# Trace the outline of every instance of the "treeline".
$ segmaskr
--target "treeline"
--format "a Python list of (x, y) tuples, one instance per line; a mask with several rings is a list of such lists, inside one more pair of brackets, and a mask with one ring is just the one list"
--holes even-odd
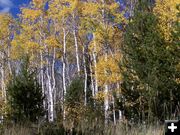
[(40, 121), (57, 122), (63, 123), (66, 128), (71, 129), (80, 126), (86, 126), (90, 124), (93, 128), (94, 123), (115, 123), (128, 120), (135, 123), (161, 121), (165, 119), (176, 118), (180, 115), (180, 69), (179, 18), (179, 6), (178, 0), (158, 0), (154, 3), (147, 0), (127, 0), (125, 7), (113, 0), (103, 0), (99, 1), (83, 0), (33, 0), (30, 4), (21, 8), (22, 12), (16, 20), (8, 14), (0, 14), (0, 84), (1, 88), (0, 93), (0, 115), (4, 121), (8, 120), (12, 120), (16, 122), (27, 120), (34, 122)]

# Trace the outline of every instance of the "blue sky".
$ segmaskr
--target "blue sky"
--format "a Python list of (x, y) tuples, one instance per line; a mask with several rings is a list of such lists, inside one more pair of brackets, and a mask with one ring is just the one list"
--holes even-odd
[[(18, 17), (17, 16), (18, 13), (19, 15), (20, 11), (19, 7), (23, 5), (23, 4), (27, 4), (32, 0), (0, 0), (0, 13), (3, 12), (7, 12), (11, 13), (14, 17)], [(124, 6), (124, 0), (116, 0), (116, 1), (121, 3), (121, 6)]]
[(19, 12), (20, 13), (19, 7), (23, 4), (26, 4), (30, 2), (30, 0), (0, 0), (0, 12), (10, 12), (15, 18)]

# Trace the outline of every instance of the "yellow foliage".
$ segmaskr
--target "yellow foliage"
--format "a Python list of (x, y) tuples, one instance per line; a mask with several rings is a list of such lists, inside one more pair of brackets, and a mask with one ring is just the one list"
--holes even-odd
[(156, 14), (159, 20), (159, 22), (158, 26), (160, 30), (161, 33), (166, 40), (169, 41), (171, 40), (171, 32), (174, 31), (173, 24), (178, 19), (177, 15), (178, 11), (176, 7), (179, 3), (180, 5), (180, 0), (157, 0), (156, 3), (154, 10), (155, 16)]
[(45, 41), (45, 42), (48, 46), (48, 47), (52, 48), (50, 47), (60, 47), (60, 46), (55, 37), (54, 36), (50, 36), (46, 38)]
[(21, 42), (20, 44), (19, 40), (13, 40), (11, 43), (12, 47), (11, 45), (11, 51), (10, 55), (12, 59), (17, 59), (21, 57), (24, 53), (25, 52), (23, 48)]
[(30, 56), (34, 57), (33, 54), (37, 52), (40, 48), (40, 45), (39, 44), (35, 42), (30, 40), (29, 37), (24, 34), (19, 34), (21, 35), (17, 35), (13, 41), (12, 39), (11, 46), (12, 44), (11, 49), (11, 58), (13, 59), (17, 59), (25, 55), (25, 54), (29, 54)]
[(95, 46), (94, 44), (98, 43), (97, 42), (96, 40), (92, 40), (90, 43), (89, 48), (88, 48), (90, 52), (96, 51), (97, 52), (94, 52), (98, 54), (101, 50), (102, 46), (99, 44)]
[(44, 0), (32, 0), (33, 3), (35, 7), (41, 8), (43, 6)]
[(72, 12), (73, 10), (74, 12), (74, 10), (79, 8), (81, 6), (80, 3), (82, 3), (78, 0), (68, 0), (70, 4)]
[(62, 1), (56, 0), (55, 0), (49, 4), (49, 9), (48, 11), (49, 17), (60, 21), (64, 22), (66, 17), (67, 17), (71, 14), (72, 8), (70, 5), (73, 4), (69, 2), (71, 1), (65, 0), (60, 0)]
[(4, 38), (8, 36), (10, 31), (9, 30), (9, 26), (11, 22), (12, 24), (12, 20), (11, 17), (7, 14), (0, 13), (0, 39)]
[(99, 91), (99, 93), (98, 91), (94, 97), (95, 100), (101, 102), (103, 102), (105, 97), (106, 97), (106, 95), (103, 91)]
[(22, 14), (23, 18), (27, 19), (34, 20), (39, 17), (42, 13), (42, 10), (36, 9), (29, 9), (25, 8), (23, 9), (22, 10)]
[(39, 49), (39, 44), (35, 42), (31, 41), (27, 41), (25, 44), (27, 45), (27, 49), (30, 51), (34, 51), (38, 49)]
[(75, 123), (80, 122), (80, 119), (81, 121), (83, 115), (85, 114), (87, 110), (85, 106), (84, 107), (84, 103), (76, 103), (75, 105), (71, 106), (66, 105), (65, 107), (66, 113), (66, 118), (65, 122), (66, 122), (69, 124), (65, 124), (67, 129), (72, 129), (74, 125), (74, 121)]
[(108, 56), (107, 60), (106, 61), (105, 56), (102, 56), (99, 60), (97, 64), (97, 69), (96, 69), (98, 81), (99, 81), (99, 85), (110, 84), (112, 84), (118, 82), (122, 80), (121, 72), (119, 66), (119, 60), (122, 58), (120, 57), (117, 59), (111, 56)]
[(81, 10), (82, 10), (82, 14), (86, 16), (86, 15), (90, 16), (94, 16), (100, 14), (98, 13), (100, 5), (97, 3), (90, 2), (88, 3), (84, 3)]
[[(107, 92), (102, 91), (98, 91), (94, 97), (92, 98), (99, 102), (104, 102), (105, 98), (109, 97), (107, 98), (112, 99), (112, 91), (111, 91)], [(115, 89), (113, 91), (115, 92), (119, 91), (116, 89)]]
[(34, 32), (33, 28), (35, 27), (33, 25), (29, 25), (23, 24), (21, 26), (23, 30), (27, 32), (27, 35), (25, 36), (32, 36), (33, 31)]

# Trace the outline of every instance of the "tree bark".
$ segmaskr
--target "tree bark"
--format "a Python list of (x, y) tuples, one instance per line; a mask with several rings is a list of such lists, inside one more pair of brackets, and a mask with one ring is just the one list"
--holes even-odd
[(49, 68), (48, 57), (47, 60), (48, 65), (46, 69), (47, 80), (48, 90), (48, 118), (49, 122), (53, 122), (54, 120), (54, 106), (53, 97), (53, 93), (51, 83), (51, 78), (49, 74)]
[[(64, 27), (63, 30), (63, 94), (64, 92), (63, 97), (63, 105), (65, 102), (65, 98), (67, 90), (66, 87), (66, 39), (67, 33)], [(63, 106), (63, 120), (65, 120), (66, 113), (64, 105)]]
[(88, 78), (86, 66), (85, 54), (85, 50), (83, 46), (83, 57), (84, 71), (84, 75), (85, 79), (84, 80), (84, 103), (86, 107), (87, 101), (87, 76)]
[(98, 85), (97, 72), (97, 57), (96, 53), (97, 55), (96, 43), (95, 38), (95, 34), (93, 34), (94, 39), (94, 43), (93, 56), (94, 67), (95, 79), (94, 77), (95, 83), (95, 96), (97, 94), (98, 90)]
[(78, 72), (78, 75), (80, 75), (80, 70), (79, 57), (78, 43), (77, 39), (76, 30), (73, 30), (74, 39), (75, 45), (76, 59), (77, 68)]

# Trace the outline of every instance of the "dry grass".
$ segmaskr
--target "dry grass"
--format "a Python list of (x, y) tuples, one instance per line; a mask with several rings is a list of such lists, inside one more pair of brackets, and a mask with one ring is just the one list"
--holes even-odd
[(16, 126), (18, 125), (10, 127), (5, 127), (3, 133), (3, 135), (32, 135), (32, 130), (26, 127), (22, 126)]
[[(104, 131), (103, 130), (99, 131), (95, 131), (95, 130), (92, 132), (87, 131), (86, 133), (80, 134), (75, 134), (78, 135), (163, 135), (164, 130), (163, 126), (158, 127), (152, 126), (145, 127), (141, 126), (137, 127), (133, 127), (129, 128), (122, 125), (123, 124), (117, 124), (119, 125), (115, 126), (106, 127)], [(38, 134), (37, 131), (33, 130), (30, 128), (26, 126), (21, 126), (15, 125), (17, 126), (13, 126), (4, 128), (4, 133), (3, 131), (2, 135), (61, 135), (58, 133), (54, 133), (56, 132), (51, 133), (43, 132), (47, 134), (43, 134), (42, 132)], [(53, 131), (53, 128), (50, 129)], [(70, 133), (69, 135), (71, 135)]]
[(117, 126), (115, 131), (113, 132), (115, 133), (108, 133), (105, 135), (163, 135), (164, 133), (163, 127), (162, 126), (157, 128), (156, 128), (153, 126), (144, 127), (140, 126), (142, 127), (137, 127), (129, 129), (130, 128), (125, 129), (119, 126)]

